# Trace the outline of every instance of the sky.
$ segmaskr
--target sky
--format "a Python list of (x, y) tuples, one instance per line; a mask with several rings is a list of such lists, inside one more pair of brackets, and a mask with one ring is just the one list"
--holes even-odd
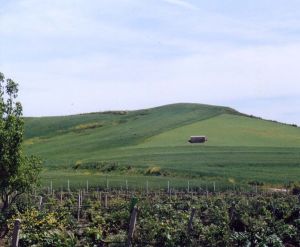
[(300, 125), (300, 0), (294, 0), (160, 0), (0, 0), (0, 71), (20, 84), (19, 98), (23, 105), (25, 116), (65, 115), (108, 110), (129, 110), (153, 107), (166, 104), (182, 102), (200, 103), (229, 106), (246, 113), (269, 119)]

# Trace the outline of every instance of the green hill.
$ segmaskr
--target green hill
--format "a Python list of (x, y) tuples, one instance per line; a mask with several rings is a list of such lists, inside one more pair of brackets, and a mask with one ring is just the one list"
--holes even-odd
[[(297, 180), (300, 173), (300, 128), (255, 118), (240, 113), (230, 108), (198, 104), (173, 104), (144, 110), (132, 111), (114, 111), (58, 117), (25, 118), (25, 149), (27, 153), (39, 155), (44, 160), (47, 170), (45, 177), (50, 176), (53, 180), (60, 176), (80, 176), (98, 179), (103, 175), (120, 176), (130, 176), (143, 181), (143, 176), (154, 175), (161, 179), (179, 179), (224, 180), (233, 179), (242, 182), (260, 180), (269, 183), (277, 183)], [(204, 144), (191, 144), (186, 141), (192, 135), (206, 135), (210, 141)], [(151, 169), (160, 170), (152, 174)], [(76, 171), (70, 167), (77, 167)]]
[(235, 111), (228, 108), (204, 105), (190, 104), (175, 104), (146, 110), (132, 111), (121, 111), (97, 113), (60, 117), (30, 118), (26, 119), (25, 146), (29, 152), (41, 154), (47, 159), (56, 156), (76, 153), (88, 157), (89, 153), (101, 150), (138, 145), (148, 138), (182, 126), (217, 116), (224, 113), (239, 114)]
[(281, 124), (259, 119), (237, 115), (227, 114), (223, 114), (217, 116), (173, 129), (147, 139), (141, 146), (145, 147), (154, 146), (169, 146), (192, 145), (186, 142), (187, 138), (191, 135), (206, 135), (210, 140), (203, 145), (212, 146), (244, 146), (267, 147), (300, 147), (300, 129), (286, 125)]

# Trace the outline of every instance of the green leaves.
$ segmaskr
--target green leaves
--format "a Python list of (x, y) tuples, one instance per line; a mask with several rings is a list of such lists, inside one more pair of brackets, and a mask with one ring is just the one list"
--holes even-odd
[[(18, 94), (18, 84), (11, 79), (5, 79), (4, 75), (0, 72), (0, 196), (3, 203), (1, 204), (0, 209), (4, 217), (4, 219), (0, 223), (5, 226), (5, 222), (10, 216), (11, 203), (12, 205), (20, 195), (27, 192), (31, 192), (38, 182), (39, 173), (41, 169), (41, 161), (37, 158), (32, 156), (27, 158), (22, 152), (22, 145), (24, 129), (24, 121), (22, 115), (22, 106), (20, 102), (16, 101)], [(2, 230), (4, 229), (0, 229), (0, 235)]]
[(17, 97), (18, 93), (18, 84), (16, 83), (11, 79), (7, 79), (6, 82), (7, 82), (6, 87), (6, 92), (8, 96), (14, 99)]
[[(168, 195), (160, 195), (160, 197), (139, 197), (139, 210), (136, 228), (133, 241), (136, 246), (195, 246), (250, 246), (274, 246), (279, 247), (300, 245), (300, 222), (298, 202), (297, 197), (290, 195), (239, 195), (231, 193), (218, 195), (208, 196), (203, 195), (190, 197), (174, 198), (170, 201)], [(68, 199), (61, 202), (59, 198), (59, 193), (52, 197), (45, 196), (45, 204), (42, 211), (32, 208), (14, 216), (22, 220), (22, 234), (21, 239), (23, 246), (30, 246), (34, 244), (42, 246), (67, 246), (69, 240), (77, 246), (91, 246), (99, 244), (103, 240), (121, 246), (126, 240), (130, 215), (129, 210), (130, 201), (119, 197), (110, 199), (109, 208), (99, 205), (98, 199), (92, 194), (86, 194), (82, 210), (83, 216), (80, 223), (77, 222), (77, 211), (74, 194), (64, 194)], [(188, 224), (192, 207), (196, 209), (196, 213), (192, 223), (193, 227), (188, 231)], [(279, 220), (274, 209), (280, 209), (283, 213)], [(233, 227), (233, 223), (239, 220), (243, 228)]]

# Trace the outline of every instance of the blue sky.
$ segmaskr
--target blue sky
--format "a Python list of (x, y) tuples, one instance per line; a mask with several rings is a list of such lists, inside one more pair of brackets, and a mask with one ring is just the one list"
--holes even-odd
[(137, 109), (178, 102), (204, 103), (231, 106), (243, 112), (281, 121), (300, 124), (300, 1), (292, 0), (209, 0), (77, 0), (0, 0), (0, 71), (20, 83), (20, 98), (24, 107), (24, 115), (31, 116), (58, 115), (117, 109)]

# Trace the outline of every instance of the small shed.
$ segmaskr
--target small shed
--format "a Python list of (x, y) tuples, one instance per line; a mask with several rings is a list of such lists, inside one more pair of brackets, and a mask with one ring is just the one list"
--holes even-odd
[(204, 143), (209, 140), (207, 138), (206, 136), (191, 136), (188, 142), (193, 143)]

